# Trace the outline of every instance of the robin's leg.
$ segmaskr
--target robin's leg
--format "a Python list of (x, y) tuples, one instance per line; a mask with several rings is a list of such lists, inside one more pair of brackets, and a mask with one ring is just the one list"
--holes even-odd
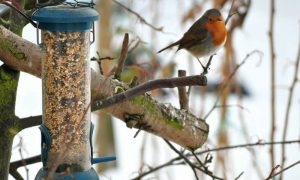
[(198, 57), (196, 57), (196, 58), (205, 72), (206, 68), (204, 65), (203, 65)]
[(204, 75), (208, 73), (208, 69), (210, 69), (211, 62), (214, 55), (217, 55), (215, 54), (214, 54), (210, 56), (208, 62), (205, 67), (203, 67), (204, 70), (202, 74), (204, 74)]

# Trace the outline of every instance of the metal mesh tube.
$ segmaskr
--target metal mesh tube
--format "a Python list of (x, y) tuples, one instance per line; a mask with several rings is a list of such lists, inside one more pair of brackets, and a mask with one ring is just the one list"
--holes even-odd
[(90, 70), (88, 57), (89, 49), (89, 30), (85, 31), (77, 31), (73, 32), (65, 31), (42, 31), (42, 37), (44, 53), (42, 65), (43, 93), (43, 123), (50, 131), (52, 139), (52, 144), (48, 154), (47, 168), (57, 167), (56, 172), (62, 172), (68, 170), (75, 171), (85, 171), (91, 169), (89, 136), (90, 128)]

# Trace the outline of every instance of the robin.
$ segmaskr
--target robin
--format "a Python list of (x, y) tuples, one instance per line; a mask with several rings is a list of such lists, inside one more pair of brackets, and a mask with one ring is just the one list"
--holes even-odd
[(207, 72), (207, 67), (204, 67), (198, 58), (203, 57), (209, 56), (215, 54), (217, 50), (224, 45), (227, 37), (227, 32), (224, 20), (219, 10), (215, 9), (210, 9), (205, 12), (203, 16), (198, 19), (189, 29), (183, 36), (182, 38), (157, 52), (159, 53), (167, 49), (178, 45), (177, 53), (180, 49), (185, 49), (195, 56), (200, 63), (205, 72)]

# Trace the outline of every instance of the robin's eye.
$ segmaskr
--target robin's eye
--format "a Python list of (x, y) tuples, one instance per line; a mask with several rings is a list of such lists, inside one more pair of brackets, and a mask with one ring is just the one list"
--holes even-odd
[(213, 21), (213, 19), (211, 18), (209, 18), (209, 21)]

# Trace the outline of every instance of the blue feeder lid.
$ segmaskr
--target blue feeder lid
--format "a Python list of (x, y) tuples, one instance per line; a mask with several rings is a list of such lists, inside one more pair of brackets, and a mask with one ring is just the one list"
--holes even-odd
[(37, 10), (32, 16), (33, 20), (38, 22), (38, 28), (43, 30), (58, 31), (82, 31), (87, 30), (91, 28), (94, 21), (98, 20), (99, 15), (97, 11), (95, 9), (88, 7), (74, 7), (66, 5), (60, 5), (56, 6), (48, 6)]

